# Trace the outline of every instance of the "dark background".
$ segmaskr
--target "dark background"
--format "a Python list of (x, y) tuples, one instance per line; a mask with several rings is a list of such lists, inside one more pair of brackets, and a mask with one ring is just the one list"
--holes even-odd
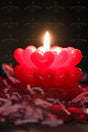
[[(9, 64), (10, 63), (16, 64), (16, 62), (13, 56), (14, 50), (20, 47), (24, 48), (29, 45), (41, 46), (43, 43), (44, 36), (46, 31), (49, 31), (51, 38), (51, 46), (56, 45), (64, 47), (71, 46), (72, 46), (81, 50), (83, 55), (82, 61), (79, 65), (81, 69), (85, 72), (88, 72), (88, 36), (88, 0), (0, 0), (0, 64), (5, 63)], [(58, 132), (58, 131), (63, 132), (67, 131), (70, 132), (74, 131), (81, 132), (87, 132), (88, 130), (88, 125), (86, 124), (67, 124), (63, 126), (61, 126), (58, 128), (48, 128), (44, 126), (36, 127), (31, 127), (27, 130), (19, 128), (19, 129), (15, 127), (10, 128), (5, 126), (0, 126), (0, 131), (3, 132), (30, 132), (44, 132), (48, 130), (48, 131), (53, 132), (53, 131)]]
[(51, 46), (56, 45), (62, 46), (63, 47), (72, 46), (81, 50), (83, 55), (83, 59), (79, 65), (82, 70), (87, 72), (88, 60), (88, 37), (87, 39), (88, 33), (88, 1), (86, 0), (0, 0), (0, 64), (5, 63), (11, 63), (16, 64), (16, 62), (14, 59), (13, 54), (15, 49), (20, 47), (24, 48), (29, 45), (34, 45), (38, 47), (38, 46), (43, 45), (43, 41), (44, 37), (46, 31), (49, 31), (51, 39)]

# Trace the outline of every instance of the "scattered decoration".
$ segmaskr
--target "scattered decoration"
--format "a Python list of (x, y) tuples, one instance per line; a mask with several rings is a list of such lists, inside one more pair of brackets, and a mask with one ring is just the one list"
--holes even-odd
[(80, 87), (81, 91), (80, 94), (76, 94), (78, 95), (74, 98), (69, 99), (59, 98), (59, 93), (57, 98), (51, 97), (48, 96), (41, 87), (31, 87), (30, 84), (24, 84), (24, 85), (14, 77), (13, 68), (10, 66), (6, 64), (3, 64), (2, 67), (7, 77), (6, 78), (2, 78), (0, 75), (0, 121), (1, 123), (5, 123), (8, 121), (16, 125), (19, 125), (33, 123), (40, 123), (43, 125), (48, 125), (52, 127), (56, 127), (56, 126), (64, 124), (64, 122), (75, 121), (83, 122), (88, 120), (88, 86), (82, 85), (77, 84), (76, 87)]

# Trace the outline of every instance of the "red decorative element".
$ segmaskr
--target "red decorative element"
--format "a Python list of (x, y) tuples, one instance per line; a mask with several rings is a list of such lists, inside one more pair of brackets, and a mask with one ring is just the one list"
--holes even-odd
[(77, 107), (79, 108), (75, 107), (69, 107), (68, 109), (71, 113), (72, 120), (73, 119), (79, 120), (83, 119), (81, 120), (85, 119), (86, 116), (85, 115), (83, 111), (82, 112), (82, 108)]
[(55, 105), (57, 104), (53, 105), (53, 106), (49, 108), (49, 112), (50, 112), (55, 115), (58, 119), (68, 120), (69, 116), (68, 115), (62, 107), (61, 105)]
[(40, 52), (35, 52), (31, 55), (31, 59), (34, 64), (40, 69), (45, 69), (49, 67), (52, 63), (54, 60), (55, 56), (53, 52), (49, 51), (48, 51), (43, 54)]

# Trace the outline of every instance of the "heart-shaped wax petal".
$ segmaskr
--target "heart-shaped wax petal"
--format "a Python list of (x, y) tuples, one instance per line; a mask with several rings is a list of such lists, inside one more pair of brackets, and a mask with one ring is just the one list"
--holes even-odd
[(29, 85), (34, 86), (33, 73), (35, 72), (32, 70), (30, 70), (26, 68), (21, 65), (17, 65), (16, 67), (15, 65), (14, 72), (14, 76), (19, 80), (20, 80), (22, 84), (31, 84)]
[(62, 50), (57, 56), (56, 61), (59, 68), (60, 66), (64, 65), (62, 66), (67, 65), (68, 59), (69, 59), (69, 55), (67, 51), (66, 50)]
[(33, 46), (27, 46), (29, 47), (25, 48), (23, 56), (24, 56), (25, 62), (30, 64), (31, 62), (30, 58), (31, 54), (37, 49)]
[(69, 74), (69, 79), (67, 80), (70, 85), (71, 83), (71, 85), (75, 84), (79, 82), (82, 76), (82, 72), (80, 68), (76, 67), (74, 67), (70, 69)]
[(35, 71), (33, 75), (33, 77), (35, 81), (36, 86), (42, 87), (43, 86), (45, 82), (44, 81), (44, 73), (40, 71)]
[(81, 51), (77, 49), (73, 49), (71, 53), (72, 60), (71, 61), (71, 65), (75, 65), (74, 66), (78, 64), (81, 60), (82, 59), (82, 55)]
[(15, 50), (14, 55), (15, 58), (18, 63), (22, 64), (23, 62), (23, 56), (24, 50), (21, 48), (19, 48)]
[(45, 88), (51, 86), (52, 86), (53, 83), (55, 79), (55, 73), (53, 71), (49, 70), (43, 72), (41, 71), (35, 71), (33, 75), (35, 82), (36, 86), (39, 86)]
[(31, 59), (34, 64), (39, 68), (41, 69), (45, 69), (50, 66), (53, 62), (55, 57), (54, 53), (50, 51), (48, 51), (43, 54), (40, 52), (35, 52), (31, 54)]
[(55, 71), (56, 79), (55, 80), (55, 84), (58, 86), (62, 86), (66, 85), (66, 83), (68, 79), (69, 74), (68, 73), (68, 69), (61, 67), (63, 68), (59, 68), (59, 69)]
[(51, 49), (51, 51), (56, 52), (58, 55), (61, 51), (62, 49), (63, 51), (63, 48), (58, 46), (53, 46)]

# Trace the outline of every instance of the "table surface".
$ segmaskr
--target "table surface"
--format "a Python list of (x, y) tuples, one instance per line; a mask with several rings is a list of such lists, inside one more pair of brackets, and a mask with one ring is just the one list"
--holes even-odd
[(42, 125), (34, 125), (24, 126), (20, 127), (14, 126), (0, 125), (0, 132), (48, 132), (46, 131), (51, 132), (88, 132), (88, 124), (86, 123), (87, 124), (82, 124), (74, 123), (76, 124), (72, 123), (68, 123), (70, 124), (66, 124), (56, 127), (50, 127)]

